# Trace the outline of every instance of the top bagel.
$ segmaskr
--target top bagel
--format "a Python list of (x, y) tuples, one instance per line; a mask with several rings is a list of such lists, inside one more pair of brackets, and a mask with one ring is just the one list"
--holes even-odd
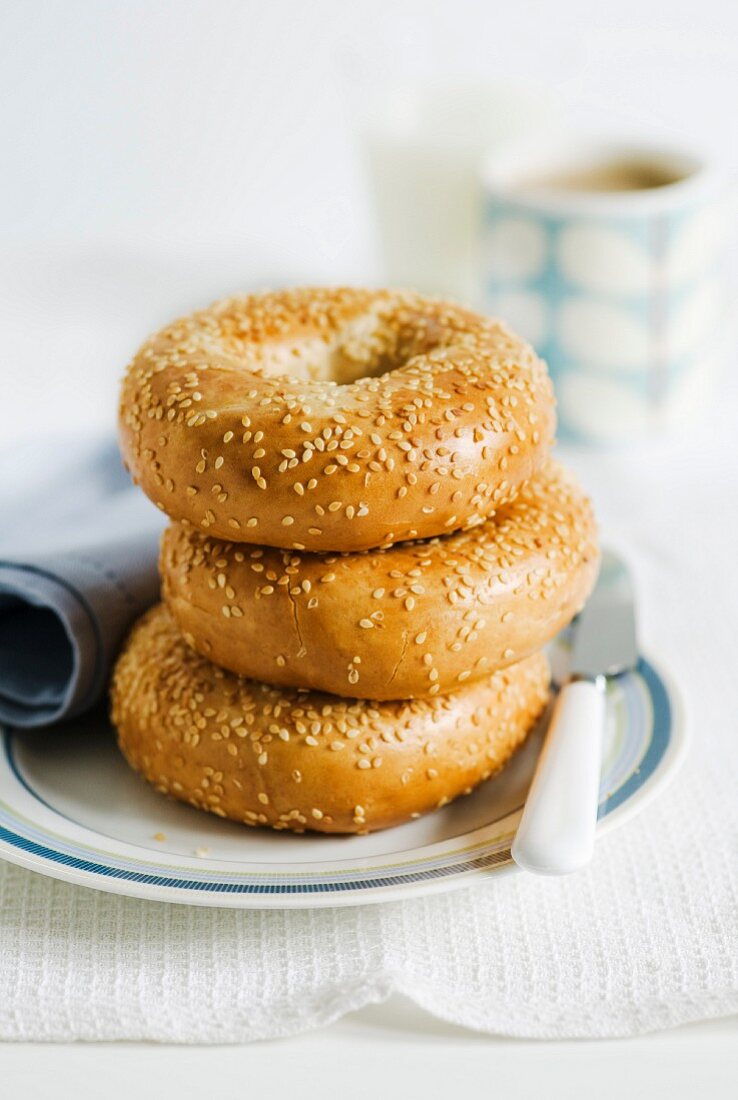
[(128, 368), (119, 405), (122, 453), (136, 483), (171, 517), (220, 538), (309, 551), (353, 551), (429, 537), (476, 525), (510, 499), (544, 462), (554, 431), (553, 395), (545, 366), (528, 346), (501, 324), (457, 306), (408, 292), (308, 288), (228, 299), (176, 322), (149, 339)]

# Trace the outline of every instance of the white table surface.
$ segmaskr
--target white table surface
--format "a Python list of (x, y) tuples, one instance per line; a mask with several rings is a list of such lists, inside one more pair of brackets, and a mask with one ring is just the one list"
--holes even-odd
[(0, 1047), (0, 1094), (8, 1100), (49, 1100), (70, 1097), (80, 1100), (139, 1100), (214, 1096), (221, 1100), (264, 1097), (331, 1100), (338, 1096), (356, 1100), (420, 1096), (427, 1100), (460, 1094), (536, 1100), (543, 1096), (557, 1100), (620, 1100), (625, 1096), (690, 1100), (734, 1100), (738, 1079), (738, 1018), (706, 1022), (631, 1040), (604, 1041), (536, 1042), (490, 1038), (436, 1020), (399, 996), (380, 1006), (369, 1006), (324, 1029), (293, 1038), (241, 1046), (202, 1047), (143, 1044), (10, 1044)]

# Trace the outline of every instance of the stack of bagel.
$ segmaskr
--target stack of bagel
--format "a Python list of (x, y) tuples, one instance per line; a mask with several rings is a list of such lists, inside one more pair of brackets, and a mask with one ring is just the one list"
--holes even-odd
[(572, 477), (549, 457), (555, 427), (554, 400), (544, 363), (504, 325), (452, 304), (389, 290), (302, 289), (232, 298), (171, 325), (147, 341), (126, 371), (119, 411), (123, 457), (136, 483), (171, 519), (161, 547), (162, 601), (134, 626), (118, 661), (112, 687), (112, 713), (122, 751), (131, 765), (162, 792), (223, 817), (284, 830), (362, 833), (406, 821), (450, 801), (498, 771), (523, 741), (547, 703), (550, 671), (542, 648), (580, 610), (596, 578), (598, 554), (592, 508)]

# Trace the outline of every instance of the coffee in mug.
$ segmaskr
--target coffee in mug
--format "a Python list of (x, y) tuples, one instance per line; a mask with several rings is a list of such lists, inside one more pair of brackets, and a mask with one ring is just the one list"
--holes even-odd
[(518, 188), (523, 191), (548, 190), (590, 192), (615, 192), (648, 190), (671, 185), (684, 178), (674, 168), (662, 163), (657, 163), (644, 159), (611, 159), (546, 176), (522, 180)]

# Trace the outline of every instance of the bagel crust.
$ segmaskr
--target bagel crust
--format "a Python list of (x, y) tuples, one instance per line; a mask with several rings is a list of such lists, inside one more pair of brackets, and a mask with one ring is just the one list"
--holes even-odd
[(163, 512), (216, 538), (308, 551), (354, 551), (436, 536), (476, 525), (510, 499), (543, 463), (554, 433), (554, 399), (545, 366), (528, 346), (502, 325), (457, 306), (408, 292), (305, 288), (229, 299), (176, 322), (149, 339), (129, 367), (123, 383), (119, 419), (121, 448), (134, 480)]
[(532, 654), (550, 640), (581, 608), (594, 584), (599, 560), (594, 519), (588, 499), (561, 466), (551, 462), (490, 520), (468, 531), (420, 543), (402, 543), (385, 550), (328, 556), (228, 544), (174, 524), (163, 533), (160, 563), (164, 597), (188, 643), (216, 663), (239, 674), (272, 683), (377, 699), (418, 698), (452, 691)]
[(245, 823), (301, 832), (307, 829), (331, 833), (363, 833), (395, 825), (445, 804), (498, 771), (525, 738), (547, 703), (549, 679), (547, 660), (541, 653), (449, 695), (420, 701), (377, 703), (280, 688), (240, 678), (214, 665), (185, 645), (167, 608), (157, 605), (134, 626), (117, 664), (112, 685), (112, 719), (117, 728), (121, 750), (130, 764), (161, 792), (209, 812)]

